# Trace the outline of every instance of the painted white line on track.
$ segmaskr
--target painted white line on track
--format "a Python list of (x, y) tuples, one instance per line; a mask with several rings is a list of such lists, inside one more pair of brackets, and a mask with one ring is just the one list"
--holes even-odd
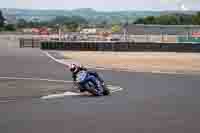
[[(58, 98), (62, 98), (66, 96), (79, 96), (83, 94), (76, 92), (72, 92), (68, 91), (63, 93), (57, 94), (53, 94), (41, 97), (41, 99), (45, 100), (50, 99)], [(123, 88), (116, 86), (108, 85), (108, 89), (109, 88), (111, 93), (118, 92), (118, 91), (122, 91), (123, 89)]]
[(111, 93), (121, 91), (124, 89), (120, 87), (117, 89), (110, 90)]
[(15, 102), (17, 100), (0, 100), (1, 105), (3, 103)]
[[(73, 81), (57, 80), (47, 79), (35, 78), (31, 78), (15, 77), (0, 77), (0, 79), (13, 80), (25, 80), (40, 81), (46, 81), (50, 82), (65, 83), (73, 83)], [(82, 94), (74, 92), (67, 91), (67, 92), (59, 94), (54, 94), (41, 97), (41, 99), (47, 99), (58, 98), (68, 96), (78, 96)], [(118, 91), (122, 91), (124, 89), (118, 86), (108, 85), (108, 89), (109, 88), (111, 93), (118, 92)], [(0, 103), (4, 103), (14, 101), (16, 100), (6, 100), (4, 101), (0, 101)]]
[(44, 55), (45, 54), (50, 58), (56, 62), (60, 64), (66, 65), (70, 65), (68, 64), (66, 64), (62, 61), (55, 58), (48, 53), (49, 52), (43, 51)]
[(41, 97), (41, 99), (46, 99), (59, 98), (67, 96), (77, 96), (82, 95), (80, 93), (70, 92), (67, 92), (59, 94), (54, 94)]
[(43, 81), (54, 82), (58, 82), (61, 83), (59, 82), (66, 83), (73, 83), (73, 81), (59, 80), (47, 79), (35, 78), (31, 78), (17, 77), (0, 77), (0, 79), (4, 79), (13, 80), (28, 80), (39, 81)]

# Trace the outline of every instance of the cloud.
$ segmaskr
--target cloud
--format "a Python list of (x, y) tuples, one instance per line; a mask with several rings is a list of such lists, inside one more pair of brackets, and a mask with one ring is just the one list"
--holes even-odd
[(186, 11), (190, 9), (195, 9), (198, 7), (196, 6), (200, 4), (200, 0), (160, 0), (161, 3), (166, 6), (176, 6), (176, 9)]
[(161, 0), (161, 3), (172, 4), (178, 3), (191, 4), (195, 4), (199, 2), (199, 0)]
[(182, 4), (180, 8), (182, 9), (180, 10), (187, 11), (190, 9), (184, 6), (186, 5)]

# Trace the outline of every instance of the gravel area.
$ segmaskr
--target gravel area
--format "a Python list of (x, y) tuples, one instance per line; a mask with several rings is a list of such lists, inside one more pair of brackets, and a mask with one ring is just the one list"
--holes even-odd
[(81, 63), (81, 64), (85, 64), (87, 65), (89, 64), (95, 66), (109, 68), (115, 68), (132, 70), (145, 71), (161, 71), (166, 72), (164, 71), (187, 72), (196, 72), (194, 73), (200, 72), (200, 54), (198, 53), (171, 53), (163, 52), (165, 53), (157, 52), (127, 52), (80, 52), (66, 51), (61, 53), (67, 58), (71, 58)]

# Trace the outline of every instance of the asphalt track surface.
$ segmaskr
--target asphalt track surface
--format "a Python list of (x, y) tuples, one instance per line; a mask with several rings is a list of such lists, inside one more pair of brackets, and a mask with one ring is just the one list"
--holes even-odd
[[(5, 133), (68, 133), (72, 132), (91, 133), (134, 133), (200, 133), (200, 124), (200, 76), (188, 75), (172, 75), (160, 74), (124, 72), (104, 71), (100, 71), (103, 75), (105, 80), (112, 84), (118, 85), (124, 88), (124, 90), (110, 96), (94, 98), (94, 97), (68, 96), (64, 98), (47, 100), (38, 99), (41, 89), (42, 91), (67, 88), (71, 85), (60, 83), (50, 83), (47, 81), (28, 81), (0, 79), (0, 132)], [(7, 77), (41, 78), (57, 80), (71, 80), (71, 75), (64, 66), (53, 61), (38, 49), (0, 48), (0, 77)]]

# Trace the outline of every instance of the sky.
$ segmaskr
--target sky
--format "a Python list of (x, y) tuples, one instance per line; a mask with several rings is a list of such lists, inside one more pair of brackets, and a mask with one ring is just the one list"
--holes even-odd
[(67, 9), (86, 8), (92, 8), (96, 10), (107, 11), (136, 10), (200, 10), (200, 0), (2, 0), (1, 5), (0, 3), (0, 8), (11, 8), (32, 9), (64, 9), (69, 10)]

